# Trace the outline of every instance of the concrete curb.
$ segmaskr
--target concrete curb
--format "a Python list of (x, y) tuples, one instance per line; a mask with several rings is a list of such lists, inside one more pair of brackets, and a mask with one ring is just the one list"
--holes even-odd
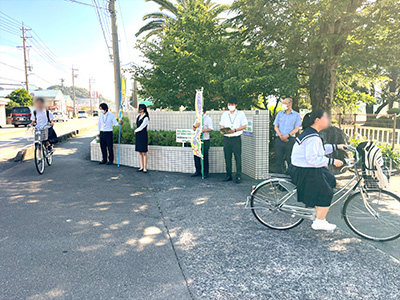
[[(23, 149), (19, 151), (13, 161), (16, 162), (22, 162), (20, 161), (28, 160), (34, 158), (34, 144), (30, 145), (30, 146)], [(67, 140), (88, 131), (97, 125), (93, 125), (93, 126), (83, 128), (72, 131), (58, 136), (59, 142), (60, 143), (67, 141)]]

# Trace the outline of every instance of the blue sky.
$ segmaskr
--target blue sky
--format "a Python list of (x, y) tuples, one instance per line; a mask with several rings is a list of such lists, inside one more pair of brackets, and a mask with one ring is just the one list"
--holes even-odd
[[(87, 87), (90, 76), (95, 78), (95, 88), (111, 100), (114, 94), (113, 89), (113, 69), (108, 56), (108, 52), (95, 8), (63, 0), (0, 0), (0, 11), (18, 21), (22, 21), (29, 27), (33, 28), (38, 35), (57, 57), (57, 67), (52, 66), (45, 62), (41, 57), (47, 49), (37, 50), (39, 54), (34, 49), (30, 50), (30, 60), (33, 70), (29, 81), (44, 88), (52, 84), (60, 84), (60, 78), (65, 78), (65, 85), (71, 85), (71, 70), (72, 64), (79, 69), (76, 85)], [(141, 63), (140, 54), (134, 47), (136, 39), (134, 35), (140, 27), (146, 24), (141, 20), (144, 14), (158, 10), (158, 5), (144, 0), (117, 0), (121, 63), (127, 63), (133, 61)], [(6, 65), (11, 65), (19, 69), (23, 68), (23, 55), (21, 50), (15, 47), (22, 44), (21, 39), (18, 35), (10, 33), (0, 29), (0, 63), (0, 82), (17, 82), (23, 80), (24, 72)], [(0, 26), (5, 23), (12, 32), (19, 29), (14, 22), (0, 14)], [(105, 7), (106, 0), (96, 0), (97, 5)], [(93, 4), (93, 0), (77, 0), (89, 4)], [(225, 3), (230, 3), (232, 0), (220, 0), (214, 2)], [(106, 32), (106, 36), (111, 47), (111, 38)]]

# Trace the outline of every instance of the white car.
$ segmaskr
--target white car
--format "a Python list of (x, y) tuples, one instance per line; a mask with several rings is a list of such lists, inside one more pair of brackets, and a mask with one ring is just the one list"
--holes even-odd
[(54, 120), (56, 122), (64, 122), (68, 121), (68, 117), (62, 112), (58, 111), (54, 111), (56, 112), (53, 112)]
[(88, 118), (88, 114), (87, 112), (83, 110), (79, 110), (78, 113), (78, 118)]

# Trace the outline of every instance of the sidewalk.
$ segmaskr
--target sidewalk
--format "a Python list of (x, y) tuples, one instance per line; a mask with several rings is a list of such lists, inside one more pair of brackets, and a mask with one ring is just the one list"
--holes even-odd
[(400, 299), (400, 261), (378, 249), (373, 245), (341, 230), (332, 234), (312, 232), (308, 220), (294, 230), (282, 232), (269, 230), (258, 223), (249, 211), (244, 209), (244, 202), (253, 182), (245, 179), (243, 184), (223, 183), (218, 175), (204, 181), (184, 174), (152, 172), (146, 175), (128, 167), (102, 166), (89, 161), (89, 143), (94, 133), (89, 132), (57, 146), (53, 166), (46, 168), (44, 175), (38, 176), (32, 161), (26, 161), (2, 173), (0, 177), (0, 228), (0, 299), (133, 299), (137, 300), (168, 299), (346, 299)]

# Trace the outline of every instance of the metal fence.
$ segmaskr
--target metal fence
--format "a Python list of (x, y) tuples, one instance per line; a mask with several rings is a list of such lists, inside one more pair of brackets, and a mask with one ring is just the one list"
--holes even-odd
[(396, 145), (400, 145), (400, 116), (395, 114), (390, 115), (386, 114), (335, 114), (337, 115), (332, 115), (333, 125), (337, 126), (340, 128), (350, 137), (360, 136), (365, 139), (389, 144), (394, 148)]

